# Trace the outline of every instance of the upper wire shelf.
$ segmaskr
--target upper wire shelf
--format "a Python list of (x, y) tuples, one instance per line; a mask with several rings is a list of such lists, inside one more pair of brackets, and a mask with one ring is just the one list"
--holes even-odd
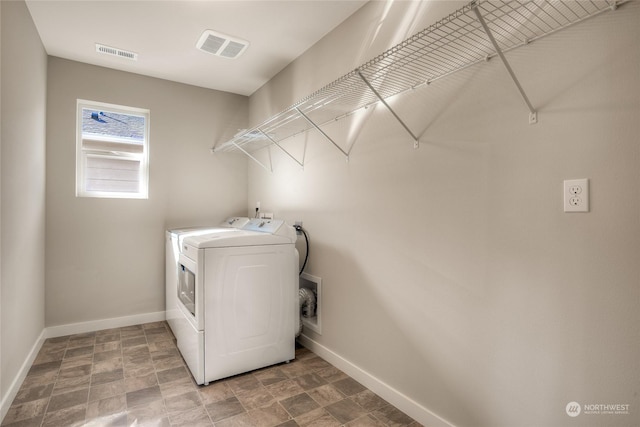
[(212, 150), (216, 152), (240, 150), (265, 167), (250, 153), (268, 146), (276, 145), (300, 165), (305, 165), (281, 147), (281, 142), (291, 137), (315, 128), (348, 158), (347, 153), (321, 129), (323, 125), (341, 118), (357, 110), (381, 102), (389, 109), (411, 135), (417, 147), (418, 139), (384, 100), (432, 82), (495, 56), (500, 56), (529, 107), (531, 124), (537, 120), (534, 110), (502, 53), (527, 44), (618, 6), (629, 0), (583, 0), (579, 1), (541, 0), (475, 0), (367, 62), (251, 129), (242, 131), (226, 142), (216, 145)]

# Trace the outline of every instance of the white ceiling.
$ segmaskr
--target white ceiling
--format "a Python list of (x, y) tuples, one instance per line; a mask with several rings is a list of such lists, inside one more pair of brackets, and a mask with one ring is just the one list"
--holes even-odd
[[(316, 42), (365, 4), (367, 0), (212, 0), (186, 1), (145, 0), (141, 1), (87, 0), (64, 1), (56, 0), (25, 0), (48, 55), (203, 87), (245, 95), (251, 94)], [(194, 46), (205, 29), (209, 29), (251, 42), (248, 48), (238, 59), (226, 59), (199, 50)], [(97, 53), (95, 47), (96, 43), (138, 53), (138, 60), (134, 61)]]

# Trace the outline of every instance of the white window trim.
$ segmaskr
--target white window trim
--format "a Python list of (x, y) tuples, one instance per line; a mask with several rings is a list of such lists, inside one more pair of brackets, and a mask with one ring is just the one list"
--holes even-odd
[[(76, 197), (115, 198), (140, 199), (148, 199), (149, 191), (149, 149), (150, 111), (146, 109), (78, 99), (76, 109), (76, 121), (77, 125), (76, 132)], [(83, 150), (82, 126), (83, 120), (82, 109), (95, 109), (122, 114), (143, 116), (145, 120), (143, 147), (142, 153), (138, 154), (123, 152), (113, 152), (109, 153), (97, 152), (93, 150)], [(85, 187), (85, 178), (84, 174), (87, 156), (96, 155), (106, 158), (114, 158), (122, 160), (141, 160), (140, 175), (140, 191), (136, 193), (122, 192), (88, 191)], [(127, 142), (126, 138), (116, 138), (92, 134), (91, 139), (95, 141), (114, 142)]]

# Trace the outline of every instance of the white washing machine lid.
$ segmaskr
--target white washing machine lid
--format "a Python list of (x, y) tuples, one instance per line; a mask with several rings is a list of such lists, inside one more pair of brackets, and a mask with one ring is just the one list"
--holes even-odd
[(188, 235), (184, 240), (184, 244), (192, 246), (196, 248), (214, 248), (269, 245), (286, 244), (292, 244), (296, 243), (297, 235), (294, 228), (279, 220), (267, 220), (253, 219), (242, 229), (237, 229), (233, 228), (212, 230), (210, 233), (206, 233), (194, 235)]

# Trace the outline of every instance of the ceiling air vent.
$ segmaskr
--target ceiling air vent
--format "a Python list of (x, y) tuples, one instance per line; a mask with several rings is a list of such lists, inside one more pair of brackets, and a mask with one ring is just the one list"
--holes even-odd
[(210, 30), (205, 30), (199, 39), (196, 45), (197, 48), (206, 52), (229, 59), (234, 59), (240, 56), (245, 51), (249, 44), (249, 42)]
[(96, 43), (96, 52), (109, 55), (132, 60), (137, 60), (138, 54), (134, 52), (124, 50)]

